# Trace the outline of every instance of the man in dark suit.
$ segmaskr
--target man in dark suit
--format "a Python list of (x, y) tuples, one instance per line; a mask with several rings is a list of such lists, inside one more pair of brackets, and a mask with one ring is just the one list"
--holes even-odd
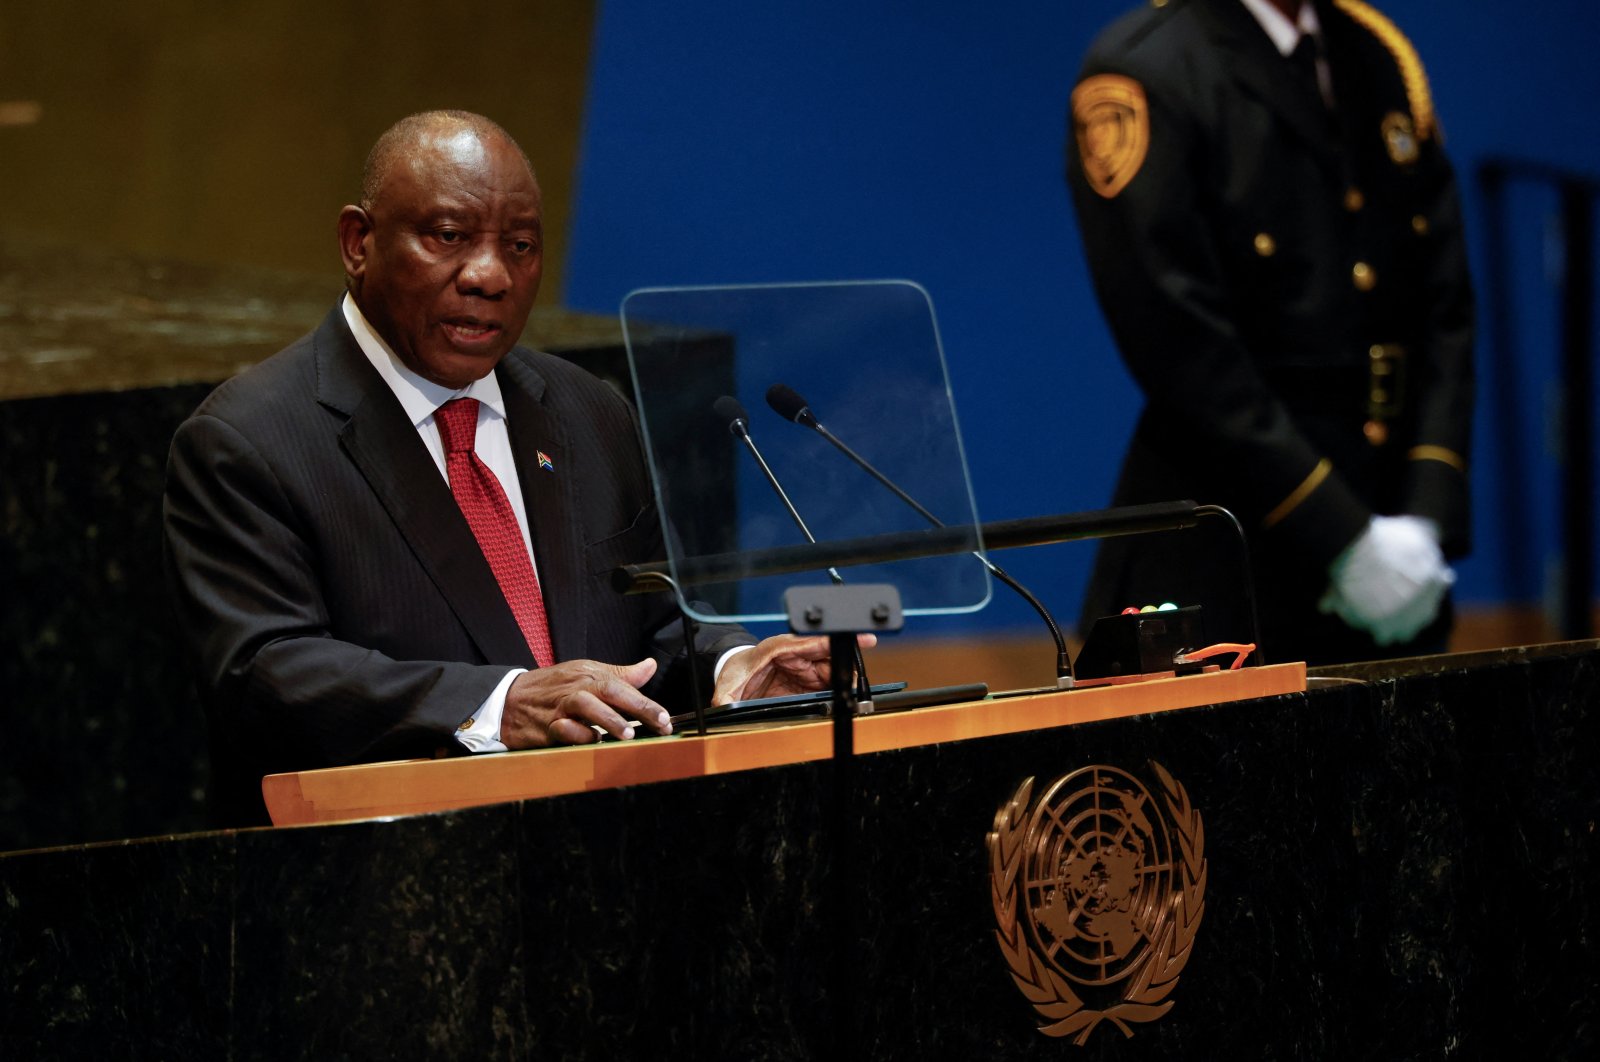
[[(1111, 25), (1091, 47), (1073, 95), (1067, 173), (1097, 293), (1125, 360), (1147, 398), (1116, 489), (1116, 504), (1188, 497), (1232, 508), (1248, 530), (1262, 607), (1262, 633), (1271, 658), (1325, 662), (1443, 650), (1449, 626), (1449, 565), (1469, 547), (1467, 463), (1473, 400), (1471, 297), (1455, 182), (1442, 148), (1425, 75), (1411, 45), (1385, 17), (1357, 0), (1159, 0)], [(1110, 540), (1101, 547), (1084, 618), (1167, 600), (1206, 607), (1213, 638), (1238, 638), (1247, 630), (1233, 549), (1196, 533)]]
[(704, 627), (695, 646), (682, 645), (676, 610), (662, 597), (621, 597), (606, 584), (610, 568), (663, 555), (661, 533), (631, 409), (612, 389), (561, 359), (515, 346), (539, 287), (543, 251), (539, 188), (526, 156), (497, 124), (467, 112), (432, 112), (404, 119), (377, 141), (364, 172), (362, 203), (343, 208), (337, 228), (349, 293), (312, 334), (218, 388), (180, 428), (172, 445), (165, 505), (166, 555), (182, 627), (195, 657), (212, 730), (217, 797), (229, 819), (260, 821), (262, 773), (455, 752), (514, 749), (671, 731), (668, 715), (655, 698), (683, 697), (689, 667), (700, 667), (719, 701), (823, 686), (827, 679), (825, 639), (771, 638), (759, 643), (739, 628)]

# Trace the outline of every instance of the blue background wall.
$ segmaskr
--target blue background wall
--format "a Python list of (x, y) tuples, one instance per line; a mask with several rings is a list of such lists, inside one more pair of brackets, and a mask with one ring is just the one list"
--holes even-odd
[[(1095, 306), (1062, 177), (1065, 104), (1082, 54), (1098, 28), (1131, 6), (1124, 0), (1025, 0), (995, 4), (821, 0), (754, 5), (704, 0), (606, 0), (597, 18), (565, 299), (572, 307), (613, 314), (626, 291), (644, 285), (905, 277), (927, 286), (935, 300), (982, 517), (996, 519), (1104, 506), (1139, 401)], [(1429, 2), (1392, 0), (1384, 6), (1424, 56), (1465, 193), (1477, 277), (1485, 277), (1481, 193), (1473, 174), (1486, 156), (1528, 157), (1600, 176), (1600, 123), (1592, 116), (1600, 81), (1591, 53), (1600, 36), (1600, 6), (1588, 0)], [(1556, 280), (1550, 271), (1553, 196), (1520, 182), (1513, 186), (1506, 263), (1516, 310), (1513, 350), (1494, 352), (1480, 341), (1480, 407), (1475, 468), (1478, 550), (1460, 569), (1462, 600), (1471, 603), (1537, 600), (1555, 554), (1556, 468), (1547, 437), (1560, 397), (1554, 362)], [(1003, 562), (1060, 612), (1073, 615), (1093, 553), (1090, 544), (1071, 544), (1006, 554)], [(1004, 596), (967, 626), (1027, 626), (1025, 608)]]

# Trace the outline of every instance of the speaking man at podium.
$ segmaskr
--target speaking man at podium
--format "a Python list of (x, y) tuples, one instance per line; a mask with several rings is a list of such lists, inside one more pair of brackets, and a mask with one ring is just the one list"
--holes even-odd
[(265, 821), (258, 781), (265, 773), (401, 758), (579, 743), (671, 730), (660, 700), (685, 698), (689, 667), (699, 667), (715, 701), (822, 688), (827, 680), (827, 639), (755, 638), (737, 627), (703, 626), (694, 646), (684, 646), (677, 612), (665, 595), (621, 597), (606, 582), (611, 567), (665, 555), (631, 408), (611, 388), (562, 359), (516, 346), (537, 292), (542, 268), (541, 194), (530, 163), (503, 128), (477, 114), (441, 110), (408, 117), (382, 134), (365, 163), (360, 204), (343, 207), (337, 224), (348, 292), (313, 333), (216, 389), (178, 431), (170, 453), (163, 519), (169, 579), (212, 729), (214, 803), (231, 822)]
[[(1469, 549), (1467, 461), (1473, 404), (1472, 305), (1457, 193), (1421, 63), (1411, 45), (1385, 16), (1358, 0), (1159, 0), (1109, 26), (1091, 47), (1072, 95), (1067, 174), (1099, 300), (1124, 358), (1148, 400), (1123, 465), (1116, 505), (1183, 497), (1224, 505), (1238, 514), (1250, 537), (1268, 657), (1322, 662), (1443, 651), (1449, 628), (1450, 559)], [(1241, 598), (1232, 551), (1186, 552), (1173, 541), (1143, 535), (1103, 543), (1085, 608), (1086, 617), (1168, 599), (1227, 616)], [(1246, 630), (1236, 612), (1211, 634)]]

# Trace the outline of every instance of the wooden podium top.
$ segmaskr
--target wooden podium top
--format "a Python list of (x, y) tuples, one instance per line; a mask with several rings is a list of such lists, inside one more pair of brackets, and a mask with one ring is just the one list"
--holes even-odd
[[(283, 826), (413, 814), (821, 760), (831, 757), (831, 720), (814, 720), (717, 732), (703, 738), (682, 733), (667, 737), (466, 757), (399, 761), (266, 776), (261, 785), (273, 824)], [(1003, 698), (857, 718), (854, 741), (859, 754), (986, 737), (1301, 691), (1307, 688), (1304, 662)]]

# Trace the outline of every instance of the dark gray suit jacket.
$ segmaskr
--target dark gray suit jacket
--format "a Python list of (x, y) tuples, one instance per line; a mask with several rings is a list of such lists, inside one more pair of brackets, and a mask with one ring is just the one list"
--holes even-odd
[[(361, 352), (336, 306), (315, 332), (216, 389), (178, 430), (170, 454), (164, 512), (166, 557), (182, 632), (196, 661), (200, 691), (211, 721), (215, 795), (226, 819), (261, 819), (259, 779), (265, 773), (462, 751), (452, 735), (510, 668), (535, 666), (517, 624), (453, 497), (397, 399)], [(675, 610), (665, 596), (621, 597), (609, 587), (606, 572), (621, 564), (662, 557), (661, 531), (631, 409), (613, 390), (581, 369), (547, 354), (516, 347), (497, 367), (557, 657), (627, 663), (654, 654), (662, 667), (646, 693), (680, 703), (687, 686), (687, 659)], [(694, 653), (709, 693), (709, 664), (723, 649), (755, 640), (739, 629), (705, 628)], [(536, 451), (550, 455), (553, 471), (541, 470)]]

